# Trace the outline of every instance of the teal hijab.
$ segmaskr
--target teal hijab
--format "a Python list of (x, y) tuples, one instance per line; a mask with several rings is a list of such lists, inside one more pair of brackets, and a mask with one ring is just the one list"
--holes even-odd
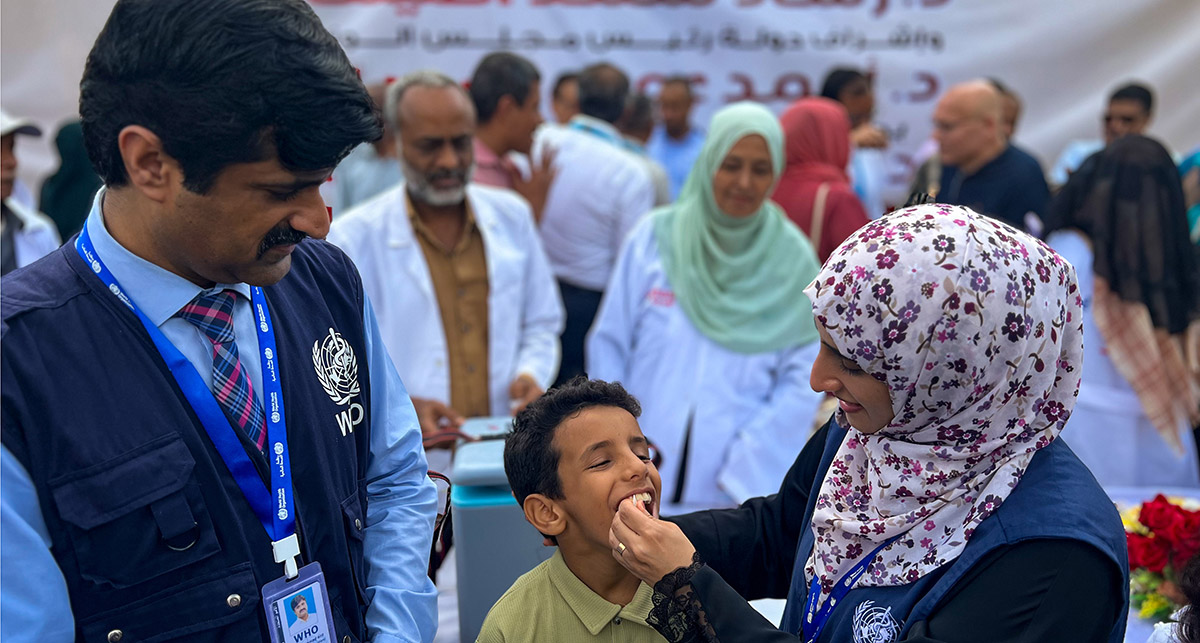
[(817, 339), (811, 303), (802, 290), (816, 277), (820, 265), (810, 243), (775, 203), (766, 198), (754, 215), (742, 218), (726, 215), (715, 202), (712, 179), (731, 148), (742, 138), (756, 134), (767, 141), (776, 183), (784, 167), (784, 134), (774, 114), (758, 103), (740, 102), (721, 109), (714, 115), (703, 147), (675, 203), (653, 211), (656, 238), (668, 280), (687, 317), (708, 338), (733, 351), (750, 355), (806, 344)]

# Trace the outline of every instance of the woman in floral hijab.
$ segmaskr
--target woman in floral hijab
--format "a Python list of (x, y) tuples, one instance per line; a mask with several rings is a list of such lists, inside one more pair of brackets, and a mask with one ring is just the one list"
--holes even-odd
[(656, 588), (656, 607), (649, 620), (670, 640), (779, 641), (731, 598), (730, 587), (746, 598), (787, 595), (788, 606), (780, 629), (809, 641), (992, 640), (1118, 641), (1123, 634), (1127, 574), (1123, 530), (1112, 504), (1068, 447), (1056, 440), (1073, 407), (1081, 375), (1081, 304), (1073, 268), (1041, 242), (1002, 223), (960, 207), (927, 204), (892, 213), (864, 227), (837, 248), (806, 292), (812, 301), (823, 345), (810, 384), (840, 399), (834, 420), (808, 443), (776, 496), (750, 501), (734, 512), (685, 515), (673, 525), (651, 521), (631, 506), (622, 506), (612, 526), (623, 564)]

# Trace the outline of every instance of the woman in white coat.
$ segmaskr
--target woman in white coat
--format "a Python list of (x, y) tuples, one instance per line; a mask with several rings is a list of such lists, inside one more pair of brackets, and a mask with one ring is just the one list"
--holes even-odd
[(808, 386), (808, 376), (819, 348), (809, 301), (802, 292), (820, 269), (812, 245), (768, 197), (784, 167), (783, 134), (776, 118), (759, 104), (739, 103), (724, 108), (713, 117), (706, 143), (677, 201), (643, 219), (625, 241), (586, 346), (589, 377), (619, 381), (642, 402), (641, 427), (663, 456), (661, 510), (665, 514), (736, 505), (747, 498), (774, 493), (805, 442), (821, 396)]

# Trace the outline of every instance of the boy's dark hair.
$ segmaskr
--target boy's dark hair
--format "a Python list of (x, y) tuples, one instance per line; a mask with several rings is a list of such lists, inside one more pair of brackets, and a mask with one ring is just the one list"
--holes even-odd
[(531, 403), (514, 418), (512, 431), (507, 435), (504, 451), (505, 472), (514, 495), (521, 507), (528, 495), (536, 493), (555, 499), (562, 499), (562, 486), (558, 473), (559, 453), (553, 448), (552, 443), (556, 430), (564, 421), (591, 407), (604, 406), (624, 409), (636, 418), (641, 414), (640, 403), (618, 383), (588, 379), (584, 376), (577, 376), (561, 385), (553, 388)]
[(625, 73), (610, 63), (598, 63), (589, 66), (581, 72), (578, 80), (579, 88), (579, 105), (581, 113), (614, 124), (624, 112), (626, 102), (630, 89), (630, 82)]
[(486, 55), (478, 65), (469, 84), (469, 94), (474, 103), (479, 123), (487, 123), (494, 115), (500, 100), (505, 96), (511, 96), (519, 106), (523, 106), (533, 88), (533, 84), (541, 80), (540, 74), (535, 66), (525, 58), (509, 52), (497, 52)]
[(118, 133), (128, 125), (140, 125), (154, 132), (162, 141), (165, 152), (181, 164), (186, 189), (205, 194), (219, 173), (231, 164), (265, 160), (277, 154), (280, 164), (290, 171), (312, 171), (334, 167), (355, 145), (381, 137), (379, 114), (346, 54), (303, 0), (119, 0), (115, 6), (88, 56), (80, 86), (80, 111), (87, 153), (106, 186), (123, 186), (128, 180), (118, 145)]
[(823, 82), (821, 92), (822, 97), (837, 101), (841, 101), (839, 97), (843, 89), (852, 82), (862, 79), (867, 81), (867, 76), (858, 69), (850, 68), (835, 68), (828, 73)]
[(1183, 564), (1178, 583), (1180, 589), (1187, 599), (1188, 603), (1183, 609), (1179, 619), (1179, 643), (1200, 643), (1200, 553), (1197, 553), (1188, 561)]
[(1153, 101), (1153, 93), (1147, 86), (1137, 83), (1129, 83), (1118, 88), (1109, 96), (1109, 103), (1119, 100), (1128, 100), (1140, 103), (1147, 116), (1152, 115)]
[(569, 82), (578, 81), (579, 73), (574, 71), (567, 71), (559, 75), (555, 80), (552, 90), (552, 98), (560, 98), (562, 87)]

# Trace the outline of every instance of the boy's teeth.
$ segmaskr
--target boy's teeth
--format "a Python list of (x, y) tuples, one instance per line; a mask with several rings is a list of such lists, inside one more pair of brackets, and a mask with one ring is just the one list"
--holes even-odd
[(645, 503), (649, 503), (651, 500), (651, 494), (644, 492), (633, 495), (635, 499), (643, 501)]

